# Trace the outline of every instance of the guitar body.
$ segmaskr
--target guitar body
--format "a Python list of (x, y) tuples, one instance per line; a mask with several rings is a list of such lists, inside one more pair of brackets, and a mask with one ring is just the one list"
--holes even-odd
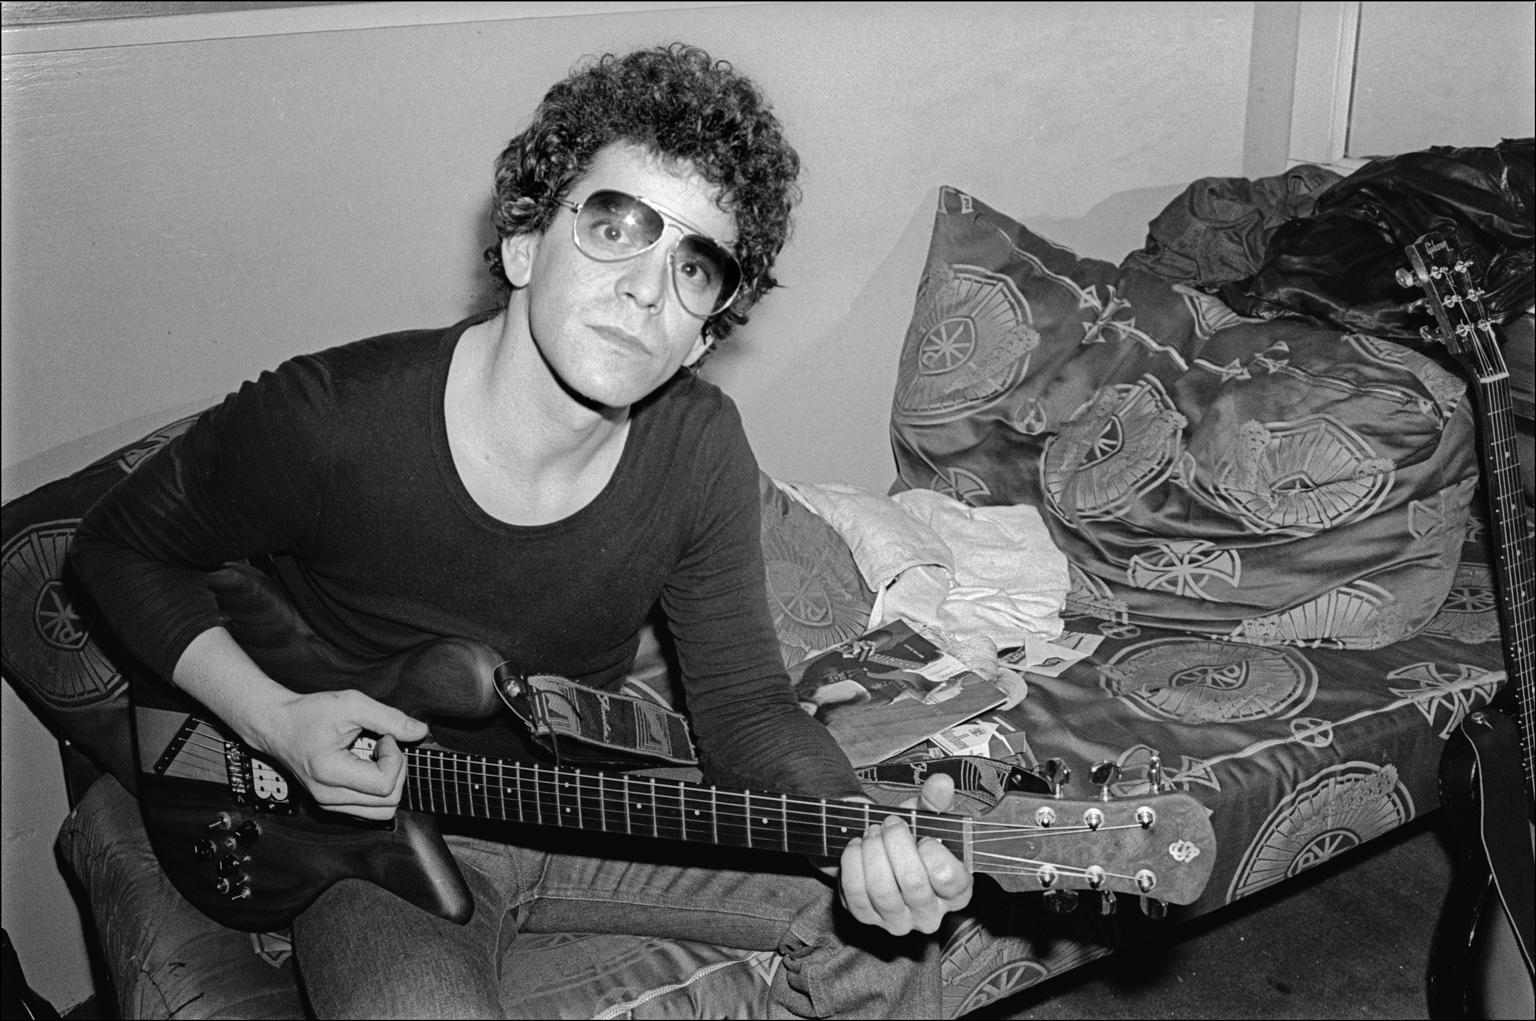
[(1532, 864), (1533, 829), (1518, 791), (1484, 785), (1484, 777), (1506, 775), (1519, 764), (1519, 735), (1513, 723), (1500, 714), (1483, 711), (1453, 733), (1441, 760), (1440, 795), (1456, 833), (1478, 835), (1478, 839), (1465, 840), (1442, 916), (1435, 932), (1428, 981), (1429, 1011), (1434, 1018), (1531, 1018), (1536, 1002), (1527, 952), (1536, 920), (1536, 871)]
[[(298, 784), (242, 747), (196, 700), (144, 670), (130, 678), (141, 810), (153, 850), (171, 883), (194, 907), (234, 928), (258, 932), (282, 928), (337, 880), (357, 877), (382, 885), (419, 907), (462, 923), (473, 913), (471, 896), (430, 814), (400, 810), (389, 825), (322, 810)], [(497, 656), (487, 648), (459, 639), (441, 639), (397, 657), (369, 660), (353, 658), (321, 642), (268, 577), (252, 567), (233, 567), (209, 574), (209, 582), (237, 640), (265, 671), (299, 692), (353, 687), (414, 714), (433, 704), (458, 717), (482, 717), (500, 706), (492, 681)]]
[[(346, 821), (346, 817), (308, 808), (282, 817), (240, 802), (218, 783), (142, 778), (140, 794), (150, 843), (163, 870), (179, 893), (196, 908), (232, 928), (256, 932), (282, 929), (339, 879), (360, 878), (385, 887), (415, 906), (462, 923), (470, 918), (474, 903), (431, 815), (401, 810), (388, 828)], [(241, 897), (241, 890), (260, 890), (260, 896)]]

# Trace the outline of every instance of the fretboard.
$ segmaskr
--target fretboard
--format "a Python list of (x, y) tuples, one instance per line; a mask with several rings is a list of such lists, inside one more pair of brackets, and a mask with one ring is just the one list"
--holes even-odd
[(1494, 539), (1494, 572), (1502, 615), (1503, 650), (1512, 689), (1517, 700), (1524, 775), (1528, 795), (1536, 791), (1536, 765), (1532, 764), (1536, 746), (1536, 556), (1533, 552), (1533, 539), (1524, 509), (1513, 411), (1507, 372), (1493, 372), (1476, 378), (1480, 415), (1481, 457)]
[(968, 818), (878, 805), (728, 789), (636, 775), (603, 773), (476, 756), (433, 748), (407, 750), (408, 770), (404, 806), (432, 813), (651, 838), (833, 857), (869, 826), (894, 813), (904, 818), (917, 836), (934, 836), (959, 857), (967, 858)]

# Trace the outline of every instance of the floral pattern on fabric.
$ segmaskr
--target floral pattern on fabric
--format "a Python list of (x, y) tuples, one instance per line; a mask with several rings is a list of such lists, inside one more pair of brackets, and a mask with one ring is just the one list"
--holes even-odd
[(1292, 318), (1270, 321), (1239, 317), (1213, 295), (1153, 274), (1140, 259), (1119, 266), (1078, 256), (960, 191), (942, 189), (928, 260), (900, 361), (890, 425), (901, 487), (934, 489), (976, 506), (1025, 503), (1039, 507), (1072, 568), (1071, 610), (1255, 644), (1328, 642), (1347, 647), (1379, 648), (1429, 625), (1455, 581), (1456, 555), (1476, 479), (1473, 419), (1462, 382), (1416, 350)]

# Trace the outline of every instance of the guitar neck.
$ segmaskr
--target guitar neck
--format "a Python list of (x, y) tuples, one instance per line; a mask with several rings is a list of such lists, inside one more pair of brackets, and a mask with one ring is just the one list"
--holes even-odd
[(433, 748), (407, 750), (409, 772), (404, 798), (405, 807), (437, 814), (673, 840), (832, 857), (868, 827), (893, 813), (903, 817), (918, 837), (932, 836), (969, 861), (970, 820), (965, 817), (896, 809), (878, 805), (718, 788), (644, 776), (587, 772), (579, 769), (481, 757)]
[(1523, 766), (1528, 793), (1536, 790), (1536, 776), (1533, 771), (1533, 752), (1536, 748), (1536, 556), (1533, 552), (1533, 539), (1523, 505), (1514, 419), (1507, 372), (1476, 379), (1480, 411), (1481, 461), (1495, 543), (1493, 567), (1502, 615), (1503, 654), (1518, 707)]
[(1536, 610), (1536, 583), (1533, 579), (1533, 539), (1524, 514), (1515, 424), (1507, 370), (1492, 321), (1481, 304), (1484, 292), (1473, 275), (1477, 267), (1457, 250), (1452, 234), (1433, 230), (1405, 248), (1413, 270), (1400, 270), (1397, 281), (1404, 287), (1416, 286), (1424, 293), (1422, 303), (1435, 319), (1436, 329), (1423, 328), (1424, 339), (1441, 342), (1472, 378), (1479, 414), (1479, 451), (1496, 545), (1494, 571), (1502, 619), (1503, 651), (1518, 709), (1522, 767), (1528, 796), (1536, 792)]

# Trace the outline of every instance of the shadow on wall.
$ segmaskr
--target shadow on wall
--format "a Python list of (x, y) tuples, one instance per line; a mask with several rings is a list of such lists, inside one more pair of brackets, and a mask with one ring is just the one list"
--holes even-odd
[[(771, 474), (784, 465), (788, 481), (844, 481), (883, 493), (895, 476), (888, 435), (890, 404), (896, 381), (898, 361), (926, 260), (940, 188), (935, 184), (912, 213), (897, 242), (852, 301), (847, 314), (822, 331), (803, 349), (810, 354), (778, 367), (769, 398), (790, 407), (807, 394), (836, 394), (835, 401), (823, 399), (803, 415), (779, 411), (771, 433), (752, 436), (760, 458)], [(1188, 185), (1184, 183), (1119, 192), (1094, 206), (1079, 218), (1021, 216), (1021, 221), (1041, 235), (1082, 254), (1116, 263), (1145, 244), (1147, 224)], [(762, 371), (765, 361), (757, 345), (773, 343), (772, 337), (750, 335), (726, 343), (710, 361), (707, 374), (730, 394), (743, 395), (761, 389), (764, 381), (745, 377)], [(1028, 203), (979, 190), (970, 192), (980, 200), (1011, 214)], [(815, 478), (804, 473), (793, 466), (814, 464)], [(967, 191), (967, 181), (954, 185)]]

